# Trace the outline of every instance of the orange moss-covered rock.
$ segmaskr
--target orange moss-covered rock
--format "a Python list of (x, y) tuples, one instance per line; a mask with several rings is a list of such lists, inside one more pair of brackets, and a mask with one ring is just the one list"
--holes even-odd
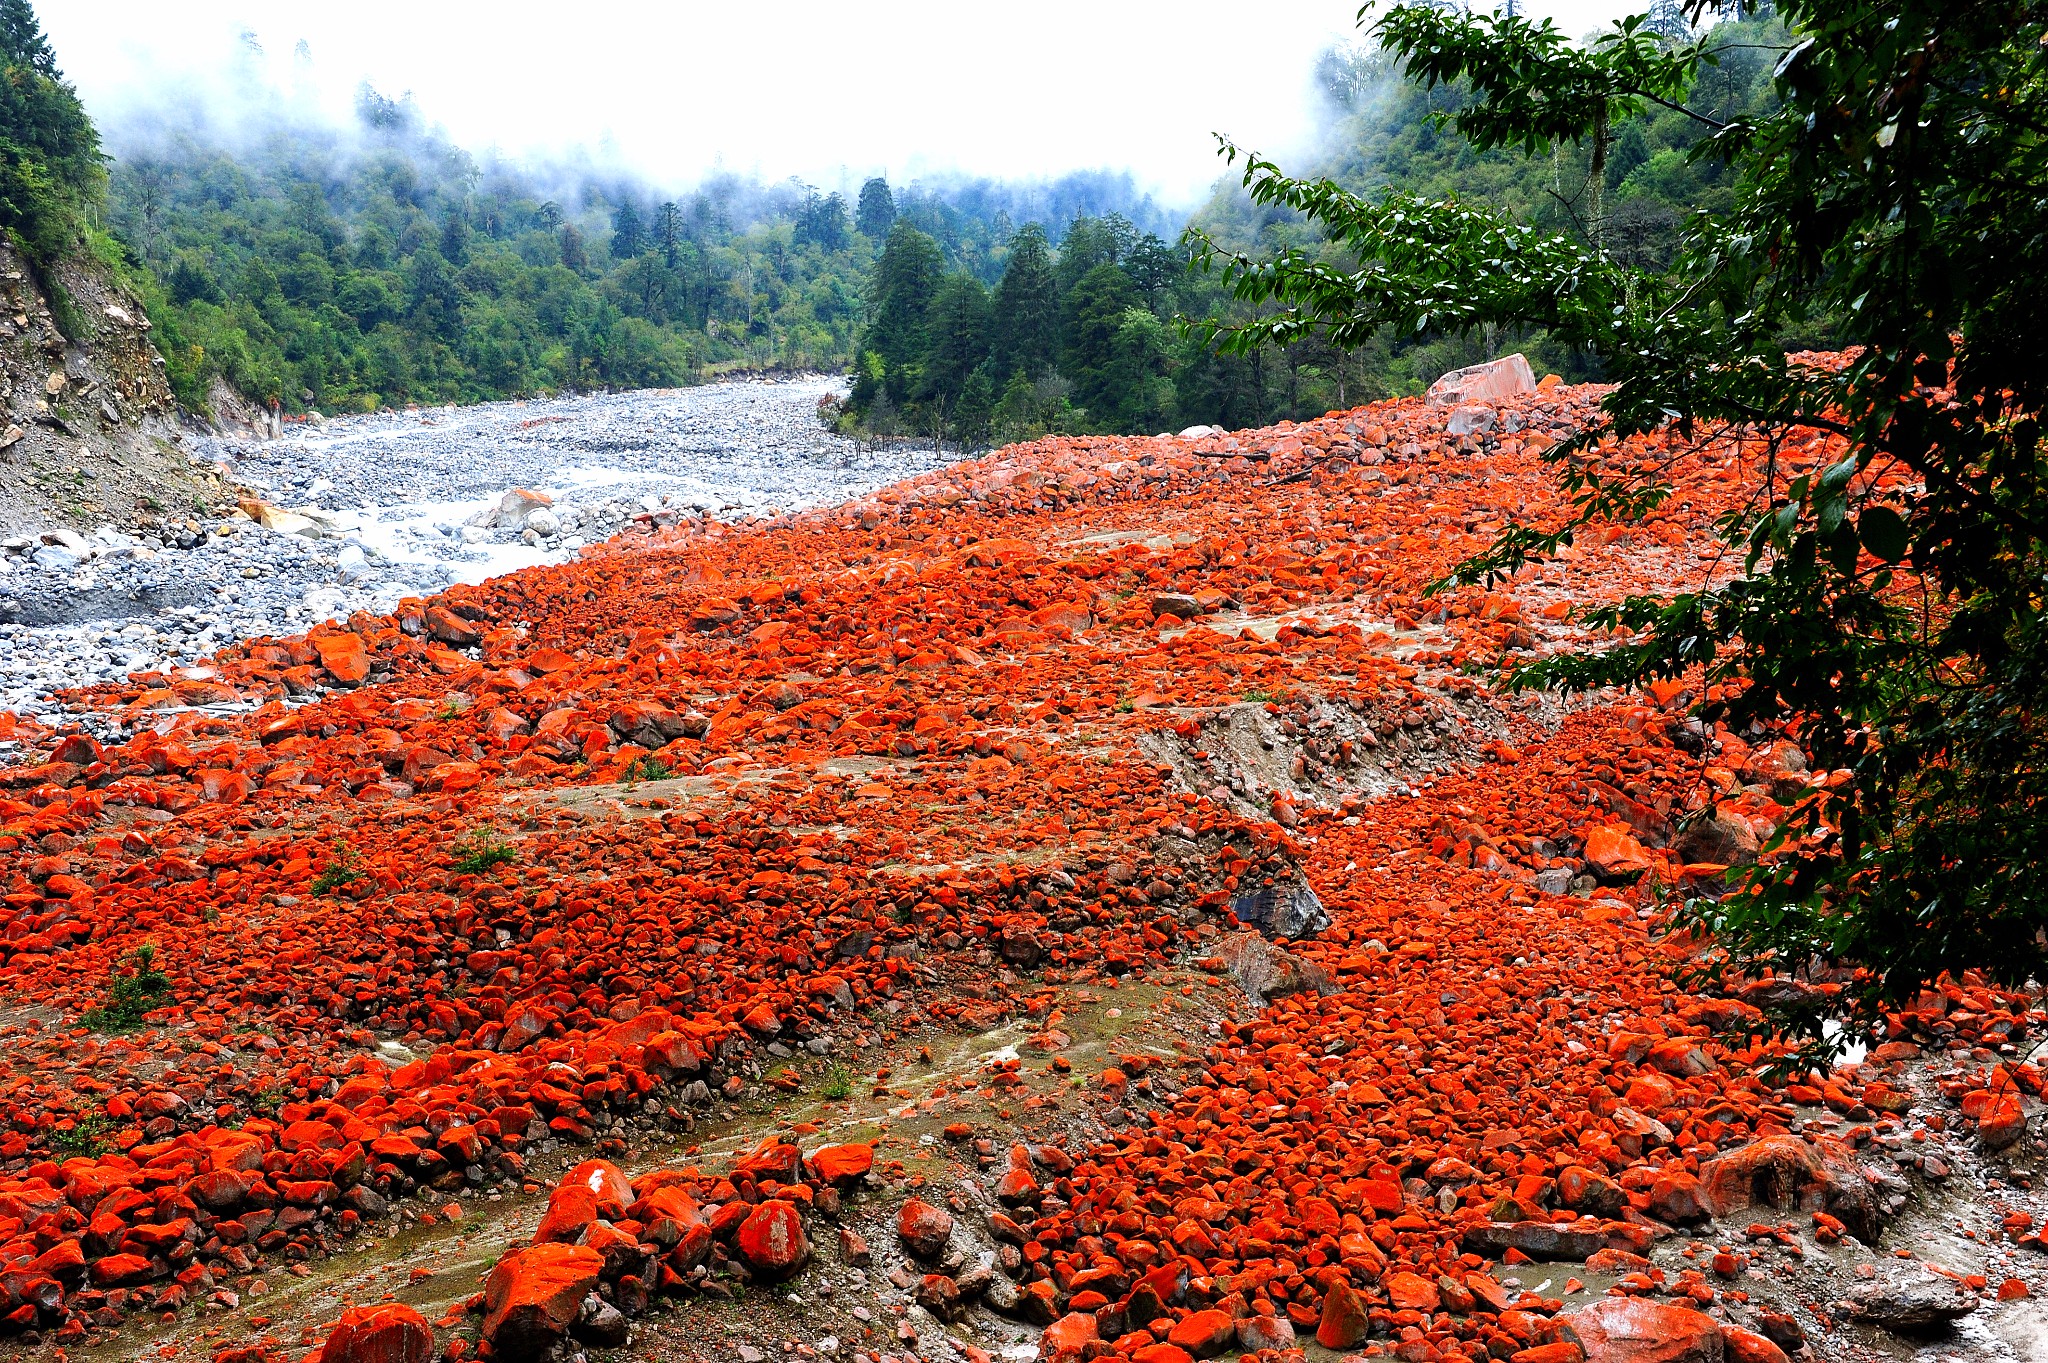
[[(144, 942), (169, 983), (140, 1035), (82, 1037), (68, 1024), (0, 1028), (11, 1099), (0, 1119), (0, 1221), (36, 1227), (11, 1328), (65, 1323), (77, 1291), (166, 1291), (189, 1266), (223, 1281), (323, 1253), (406, 1191), (525, 1187), (535, 1142), (596, 1147), (550, 1194), (540, 1233), (493, 1271), (485, 1318), (494, 1340), (559, 1338), (598, 1280), (625, 1307), (729, 1260), (786, 1261), (812, 1206), (859, 1193), (875, 1151), (772, 1142), (715, 1177), (668, 1169), (628, 1186), (616, 1121), (653, 1121), (679, 1135), (754, 1080), (802, 1086), (760, 1054), (867, 1034), (886, 1048), (932, 1030), (1032, 1021), (1026, 1064), (1064, 1063), (1070, 993), (1201, 963), (1215, 990), (1236, 989), (1218, 937), (1301, 902), (1319, 906), (1245, 1012), (1184, 1054), (1104, 1056), (1062, 1102), (1133, 1116), (1085, 1147), (1031, 1146), (974, 1174), (1015, 1234), (1014, 1308), (1059, 1355), (1164, 1334), (1222, 1310), (1235, 1347), (1284, 1349), (1298, 1332), (1347, 1350), (1407, 1311), (1466, 1352), (1573, 1348), (1479, 1260), (1640, 1255), (1656, 1228), (1760, 1206), (1815, 1212), (1874, 1235), (1877, 1206), (1836, 1154), (1784, 1135), (1781, 1101), (1895, 1116), (1913, 1106), (1875, 1051), (1863, 1073), (1781, 1093), (1719, 1039), (1741, 1006), (1673, 991), (1654, 887), (1740, 858), (1810, 781), (1795, 737), (1683, 728), (1694, 680), (1555, 716), (1502, 701), (1483, 680), (1491, 664), (1604, 643), (1575, 623), (1603, 601), (1695, 583), (1703, 538), (1769, 449), (1732, 437), (1689, 457), (1656, 434), (1601, 449), (1617, 467), (1672, 454), (1675, 492), (1650, 523), (1585, 534), (1539, 576), (1440, 597), (1425, 589), (1510, 519), (1539, 524), (1567, 509), (1535, 448), (1597, 418), (1599, 390), (1554, 384), (1493, 403), (1501, 425), (1449, 436), (1449, 411), (1408, 398), (1263, 430), (1158, 439), (1056, 436), (934, 471), (855, 503), (741, 526), (679, 525), (293, 639), (247, 641), (200, 667), (78, 693), (91, 735), (0, 717), (20, 759), (0, 772), (0, 989), (34, 1016), (75, 1021)], [(1899, 1014), (1897, 1045), (1925, 1026), (1997, 1049), (2028, 1025), (2026, 1001), (1967, 980)], [(2042, 1084), (2021, 1066), (1949, 1096), (1988, 1144), (2018, 1131)], [(929, 1268), (949, 1243), (948, 1213), (905, 1205), (898, 1238)], [(1685, 815), (1710, 803), (1718, 842), (1687, 841)], [(956, 1150), (1009, 1115), (946, 1128)], [(220, 716), (190, 707), (223, 694), (254, 708)], [(1004, 1101), (1016, 1073), (986, 1076), (977, 1096)], [(1259, 1278), (1284, 1258), (1300, 1282)]]

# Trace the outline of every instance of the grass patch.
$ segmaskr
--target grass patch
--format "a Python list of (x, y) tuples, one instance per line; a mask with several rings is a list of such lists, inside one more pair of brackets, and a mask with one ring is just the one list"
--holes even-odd
[(1245, 702), (1264, 703), (1270, 703), (1278, 699), (1275, 694), (1263, 689), (1254, 689), (1244, 692), (1240, 699)]
[(327, 895), (354, 883), (366, 874), (360, 864), (359, 856), (349, 844), (338, 841), (334, 844), (335, 858), (311, 881), (310, 892), (315, 895)]
[(471, 875), (481, 874), (499, 865), (518, 861), (517, 849), (490, 833), (478, 832), (454, 847), (457, 857), (451, 868), (456, 874)]
[(853, 1089), (853, 1074), (845, 1065), (835, 1064), (829, 1068), (824, 1077), (821, 1088), (821, 1096), (830, 1101), (843, 1101), (851, 1096)]
[(106, 982), (106, 1002), (82, 1015), (87, 1027), (104, 1032), (123, 1032), (141, 1027), (143, 1016), (160, 1005), (169, 988), (169, 978), (154, 966), (156, 947), (145, 943), (125, 958), (126, 972), (110, 968)]

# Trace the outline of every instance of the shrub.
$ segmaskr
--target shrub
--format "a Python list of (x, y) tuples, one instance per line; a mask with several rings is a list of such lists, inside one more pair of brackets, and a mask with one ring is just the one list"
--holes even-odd
[(102, 1032), (125, 1032), (140, 1027), (145, 1014), (160, 1005), (169, 988), (169, 978), (154, 966), (156, 947), (145, 943), (125, 958), (126, 973), (110, 968), (106, 981), (106, 1001), (83, 1015), (86, 1026)]
[(676, 774), (668, 764), (660, 759), (652, 756), (645, 756), (628, 765), (621, 778), (622, 782), (650, 781), (666, 779)]

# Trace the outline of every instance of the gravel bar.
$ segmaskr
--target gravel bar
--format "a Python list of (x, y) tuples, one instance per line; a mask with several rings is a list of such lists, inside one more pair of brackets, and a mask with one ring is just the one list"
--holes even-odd
[[(849, 499), (948, 461), (928, 450), (871, 450), (824, 429), (816, 413), (820, 399), (845, 392), (837, 377), (802, 377), (334, 418), (290, 427), (278, 440), (209, 439), (196, 442), (196, 454), (220, 464), (256, 501), (282, 511), (275, 530), (249, 516), (172, 518), (162, 539), (54, 530), (0, 541), (0, 707), (31, 714), (52, 707), (52, 692), (192, 662), (241, 637), (295, 633), (362, 608), (387, 613), (399, 599), (563, 559), (645, 517), (667, 524), (695, 515), (738, 521)], [(507, 497), (514, 488), (542, 494), (540, 498)]]

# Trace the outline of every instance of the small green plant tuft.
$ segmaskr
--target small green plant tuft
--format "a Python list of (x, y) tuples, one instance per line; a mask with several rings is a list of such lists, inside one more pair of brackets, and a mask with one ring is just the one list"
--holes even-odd
[(628, 783), (639, 781), (655, 781), (665, 779), (675, 774), (673, 769), (663, 760), (650, 755), (642, 757), (627, 766), (621, 778), (621, 782)]
[(95, 1158), (107, 1152), (110, 1147), (107, 1138), (113, 1128), (112, 1121), (102, 1113), (93, 1113), (76, 1118), (69, 1129), (59, 1129), (52, 1134), (51, 1144), (57, 1152), (67, 1158)]
[(318, 895), (330, 894), (360, 879), (364, 874), (358, 855), (347, 842), (335, 841), (335, 859), (315, 877), (310, 886), (311, 893)]
[(454, 847), (457, 857), (450, 868), (458, 874), (469, 875), (481, 874), (498, 865), (514, 862), (519, 858), (516, 849), (490, 832), (477, 832)]
[(155, 945), (145, 943), (125, 958), (126, 973), (110, 968), (106, 983), (106, 1002), (82, 1015), (87, 1026), (102, 1032), (123, 1032), (139, 1028), (145, 1015), (159, 1005), (169, 989), (169, 977), (154, 967)]
[(1266, 690), (1257, 688), (1244, 692), (1241, 698), (1244, 702), (1269, 703), (1277, 699), (1275, 694)]
[(853, 1089), (853, 1074), (845, 1065), (833, 1064), (825, 1074), (821, 1088), (821, 1096), (830, 1101), (842, 1101), (850, 1097)]

